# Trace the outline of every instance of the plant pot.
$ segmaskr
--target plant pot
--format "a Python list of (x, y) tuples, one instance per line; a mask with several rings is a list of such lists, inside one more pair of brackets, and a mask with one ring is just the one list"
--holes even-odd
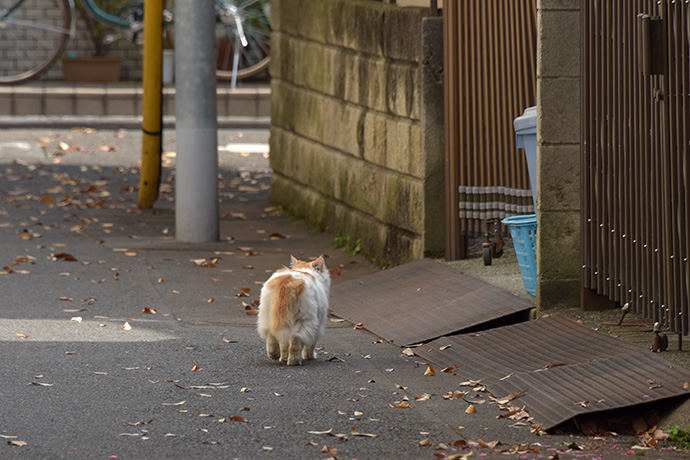
[(72, 82), (116, 82), (120, 81), (120, 76), (122, 59), (109, 57), (91, 57), (89, 58), (71, 58), (63, 59), (62, 62), (65, 81)]

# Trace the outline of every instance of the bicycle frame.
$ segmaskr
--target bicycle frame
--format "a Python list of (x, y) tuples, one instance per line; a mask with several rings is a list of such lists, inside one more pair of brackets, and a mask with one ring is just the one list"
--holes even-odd
[[(87, 12), (96, 20), (116, 29), (134, 30), (141, 27), (140, 23), (132, 22), (120, 17), (106, 12), (97, 5), (94, 0), (80, 0), (81, 4)], [(143, 5), (143, 2), (132, 2), (135, 4), (139, 3)], [(74, 0), (68, 0), (73, 3)]]

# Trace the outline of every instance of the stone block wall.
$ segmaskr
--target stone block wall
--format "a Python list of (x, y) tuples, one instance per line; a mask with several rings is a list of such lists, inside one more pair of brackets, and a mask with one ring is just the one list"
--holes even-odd
[[(434, 140), (443, 139), (442, 98), (442, 29), (442, 20), (428, 22), (428, 34), (423, 34), (423, 22), (428, 10), (419, 8), (400, 8), (393, 5), (364, 0), (273, 0), (272, 5), (272, 95), (271, 166), (274, 172), (271, 195), (274, 202), (283, 206), (287, 211), (320, 227), (361, 242), (362, 251), (382, 264), (397, 264), (443, 250), (443, 149)], [(422, 35), (427, 37), (427, 51), (422, 50)], [(431, 75), (423, 85), (424, 71)], [(436, 112), (427, 106), (441, 107)]]
[(538, 0), (538, 15), (539, 25), (537, 83), (538, 199), (538, 274), (537, 302), (540, 308), (545, 309), (563, 306), (568, 307), (578, 307), (580, 302), (581, 255), (580, 226), (580, 141), (580, 0)]

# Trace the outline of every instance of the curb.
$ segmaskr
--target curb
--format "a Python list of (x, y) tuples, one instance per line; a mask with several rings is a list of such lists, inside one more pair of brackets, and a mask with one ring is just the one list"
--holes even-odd
[[(0, 129), (32, 129), (36, 128), (51, 129), (70, 129), (76, 127), (85, 127), (97, 129), (141, 129), (143, 116), (0, 116)], [(233, 117), (217, 117), (218, 128), (225, 129), (270, 129), (271, 125), (270, 117), (248, 117), (237, 116)], [(163, 116), (163, 126), (170, 129), (175, 127), (175, 116)]]

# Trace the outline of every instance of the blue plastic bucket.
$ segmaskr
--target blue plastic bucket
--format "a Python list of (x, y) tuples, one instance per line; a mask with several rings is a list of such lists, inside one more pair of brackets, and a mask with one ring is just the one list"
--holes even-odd
[(504, 225), (509, 226), (524, 285), (528, 295), (536, 296), (537, 269), (536, 256), (537, 215), (526, 215), (510, 217), (501, 220)]

